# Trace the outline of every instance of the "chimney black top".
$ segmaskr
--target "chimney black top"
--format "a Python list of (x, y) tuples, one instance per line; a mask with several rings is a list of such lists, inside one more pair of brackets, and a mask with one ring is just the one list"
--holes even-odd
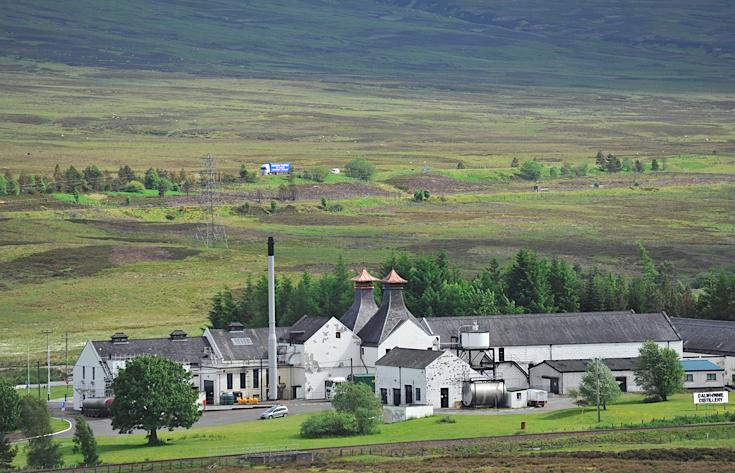
[(272, 237), (268, 237), (268, 256), (274, 256), (274, 238)]
[(122, 332), (115, 332), (111, 337), (111, 341), (114, 343), (126, 343), (128, 340), (128, 335)]
[(181, 340), (186, 339), (187, 335), (187, 333), (182, 330), (175, 330), (170, 333), (170, 339), (173, 340)]
[(228, 324), (226, 328), (227, 332), (239, 332), (244, 331), (244, 327), (245, 328), (243, 324), (238, 322), (230, 322), (232, 323)]

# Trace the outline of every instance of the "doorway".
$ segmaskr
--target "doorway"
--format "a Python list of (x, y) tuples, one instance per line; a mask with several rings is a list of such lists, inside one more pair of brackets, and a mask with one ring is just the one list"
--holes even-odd
[(449, 406), (449, 389), (447, 388), (441, 388), (440, 391), (440, 404), (441, 408), (448, 408)]
[(393, 402), (394, 406), (399, 406), (401, 403), (401, 390), (398, 388), (393, 388)]
[(206, 405), (214, 405), (214, 380), (204, 380), (204, 389), (206, 401)]
[(550, 379), (549, 377), (550, 387), (550, 392), (554, 394), (559, 394), (559, 378), (555, 377), (551, 377)]
[(413, 404), (413, 389), (411, 385), (406, 385), (404, 386), (405, 396), (405, 403), (411, 405), (409, 404)]
[(627, 392), (627, 377), (616, 377), (615, 379), (618, 384), (619, 387), (621, 392)]

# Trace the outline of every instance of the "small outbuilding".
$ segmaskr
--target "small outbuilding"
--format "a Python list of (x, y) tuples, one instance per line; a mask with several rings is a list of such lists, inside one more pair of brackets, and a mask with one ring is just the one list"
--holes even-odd
[(687, 389), (701, 390), (718, 389), (723, 389), (725, 385), (724, 369), (711, 361), (706, 359), (685, 359), (680, 361), (685, 373), (684, 387)]
[[(590, 359), (580, 360), (546, 360), (530, 368), (530, 383), (532, 388), (544, 390), (554, 394), (568, 394), (570, 389), (578, 389), (589, 364)], [(635, 383), (633, 371), (637, 358), (611, 358), (602, 360), (612, 372), (622, 392), (637, 392), (641, 390)]]
[(441, 408), (460, 407), (462, 399), (462, 384), (463, 380), (482, 378), (481, 374), (472, 369), (468, 364), (449, 351), (409, 349), (405, 348), (393, 348), (376, 362), (376, 391), (380, 397), (382, 404), (395, 406), (421, 404)]

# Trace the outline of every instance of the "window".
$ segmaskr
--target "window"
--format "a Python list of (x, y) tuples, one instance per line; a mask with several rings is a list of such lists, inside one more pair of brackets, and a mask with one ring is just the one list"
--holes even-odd
[(361, 355), (364, 355), (365, 353), (365, 351), (364, 347), (361, 347)]
[(715, 373), (707, 373), (707, 381), (717, 381), (717, 374)]
[(339, 338), (337, 339), (341, 338), (341, 331), (340, 333), (339, 331), (335, 333), (336, 338)]
[(498, 351), (498, 361), (500, 362), (504, 362), (504, 348), (499, 348)]
[(253, 388), (257, 388), (256, 389), (260, 387), (260, 376), (259, 369), (254, 369), (253, 372)]
[(390, 349), (386, 349), (385, 352), (385, 354), (388, 354), (390, 351)]
[[(82, 366), (82, 379), (85, 379), (86, 375), (86, 367), (84, 366)], [(735, 378), (735, 375), (734, 376)]]
[(520, 392), (516, 393), (516, 398), (517, 400), (521, 400), (522, 398), (522, 394), (523, 393)]
[(415, 388), (415, 400), (416, 402), (420, 402), (421, 400), (421, 389), (419, 388)]
[(380, 389), (381, 403), (385, 405), (388, 403), (388, 391), (386, 388), (382, 388)]
[(686, 374), (685, 381), (686, 382), (693, 382), (693, 374)]
[(732, 374), (732, 382), (735, 383), (735, 374)]
[(96, 379), (95, 374), (96, 368), (94, 367), (92, 367), (92, 380), (95, 380)]
[(266, 388), (269, 387), (270, 383), (269, 369), (267, 369), (265, 370), (266, 384)]
[(246, 388), (246, 384), (247, 372), (241, 372), (240, 375), (240, 389), (244, 389)]
[(227, 381), (227, 389), (229, 390), (233, 389), (233, 374), (231, 373), (227, 373), (226, 377)]

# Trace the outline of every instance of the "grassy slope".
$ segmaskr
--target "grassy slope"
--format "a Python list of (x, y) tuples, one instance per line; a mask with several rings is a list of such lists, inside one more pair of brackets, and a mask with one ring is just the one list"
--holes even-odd
[(411, 2), (412, 8), (404, 8), (404, 1), (360, 2), (253, 1), (245, 4), (231, 0), (210, 1), (206, 8), (160, 0), (155, 2), (131, 1), (124, 4), (83, 1), (70, 4), (38, 0), (9, 5), (1, 21), (5, 55), (79, 65), (254, 75), (290, 74), (296, 71), (324, 78), (332, 75), (401, 78), (448, 84), (459, 79), (465, 83), (494, 81), (533, 84), (593, 85), (634, 83), (639, 86), (660, 88), (662, 83), (689, 88), (700, 88), (704, 84), (728, 87), (733, 47), (731, 7), (727, 1), (710, 1), (705, 5), (681, 1), (670, 2), (664, 11), (654, 2), (621, 5), (610, 0), (598, 1), (584, 9), (571, 1), (553, 5), (537, 0), (489, 5), (463, 0), (448, 2)]
[[(23, 358), (27, 342), (40, 356), (46, 341), (35, 335), (48, 326), (59, 334), (69, 330), (72, 349), (79, 349), (86, 339), (106, 338), (115, 331), (124, 330), (132, 336), (163, 336), (178, 326), (195, 335), (205, 324), (211, 296), (225, 285), (241, 288), (249, 276), (258, 277), (265, 266), (262, 250), (266, 235), (276, 235), (279, 248), (278, 271), (297, 278), (301, 271), (323, 272), (330, 269), (339, 253), (354, 270), (364, 263), (374, 269), (394, 251), (425, 253), (446, 250), (452, 261), (470, 271), (482, 269), (492, 257), (507, 258), (523, 246), (533, 247), (547, 255), (559, 255), (584, 265), (594, 264), (628, 273), (636, 271), (636, 241), (643, 241), (655, 259), (671, 261), (685, 275), (695, 274), (707, 267), (730, 264), (735, 257), (729, 243), (734, 214), (731, 186), (668, 187), (657, 192), (616, 189), (535, 194), (526, 193), (470, 194), (449, 196), (422, 204), (391, 198), (342, 201), (345, 211), (335, 214), (318, 209), (318, 202), (298, 204), (292, 213), (245, 217), (223, 212), (220, 221), (227, 224), (230, 248), (201, 249), (193, 239), (199, 212), (192, 208), (172, 209), (85, 208), (62, 210), (8, 212), (9, 220), (0, 221), (4, 241), (14, 243), (0, 247), (0, 261), (6, 269), (0, 308), (0, 322), (17, 336), (0, 340), (0, 355)], [(63, 348), (58, 337), (52, 348), (56, 353)]]
[[(527, 433), (582, 430), (594, 427), (596, 423), (596, 412), (591, 408), (582, 410), (577, 408), (548, 413), (500, 415), (455, 415), (456, 424), (437, 423), (436, 417), (382, 426), (378, 435), (330, 439), (301, 439), (298, 434), (299, 425), (307, 415), (296, 415), (268, 422), (253, 421), (221, 426), (162, 433), (158, 436), (168, 441), (167, 445), (152, 448), (144, 446), (145, 440), (143, 435), (132, 435), (97, 438), (101, 459), (106, 463), (229, 454), (250, 451), (272, 450), (372, 444), (376, 443), (520, 434), (520, 422), (526, 422)], [(695, 412), (690, 393), (673, 396), (670, 402), (649, 404), (641, 402), (641, 396), (627, 394), (620, 403), (609, 407), (603, 414), (603, 422), (612, 424), (635, 423), (656, 418), (703, 414), (710, 411), (701, 410)], [(65, 438), (62, 442), (67, 464), (80, 460), (71, 453), (71, 441)], [(732, 446), (731, 440), (725, 443)]]

